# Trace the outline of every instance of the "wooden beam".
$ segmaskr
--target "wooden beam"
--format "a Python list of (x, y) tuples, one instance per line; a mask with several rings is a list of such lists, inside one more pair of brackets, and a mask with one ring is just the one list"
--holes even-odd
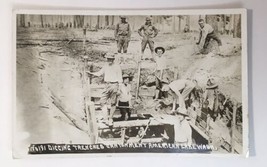
[[(122, 128), (137, 127), (142, 126), (146, 127), (148, 123), (149, 119), (144, 119), (146, 120), (136, 120), (120, 121), (114, 122), (113, 127), (114, 128)], [(164, 124), (157, 120), (152, 119), (149, 125), (150, 126), (155, 126), (164, 125)], [(104, 129), (108, 129), (111, 128), (107, 125), (103, 123), (99, 123), (98, 125), (98, 129), (100, 130)]]
[(82, 122), (75, 119), (70, 115), (67, 111), (65, 106), (57, 96), (49, 89), (47, 89), (49, 90), (45, 92), (49, 94), (48, 95), (52, 100), (52, 102), (59, 110), (60, 111), (65, 115), (76, 128), (88, 134), (88, 130), (82, 123)]
[(139, 60), (138, 63), (138, 67), (137, 80), (137, 84), (135, 98), (137, 100), (139, 95), (139, 91), (140, 81), (141, 65), (141, 60)]
[(237, 104), (234, 104), (233, 109), (233, 114), (232, 118), (233, 116), (231, 127), (231, 152), (234, 153), (235, 147), (235, 141), (234, 136), (236, 128), (236, 116), (237, 108)]
[(95, 109), (94, 103), (90, 101), (88, 105), (89, 107), (87, 117), (89, 122), (90, 134), (91, 142), (92, 140), (93, 144), (97, 143), (98, 139), (98, 126), (96, 122)]
[(209, 141), (209, 136), (204, 133), (201, 129), (196, 126), (193, 122), (189, 121), (190, 126), (195, 130), (196, 130), (197, 134), (198, 133), (204, 138)]
[[(108, 145), (116, 144), (120, 143), (121, 139), (122, 138), (110, 138), (112, 139), (107, 139), (99, 141), (99, 143), (105, 144)], [(140, 143), (157, 143), (162, 141), (162, 138), (160, 137), (156, 137), (154, 138), (146, 138), (142, 139), (142, 142)], [(139, 143), (140, 138), (138, 137), (130, 137), (128, 141), (127, 139), (127, 143)]]

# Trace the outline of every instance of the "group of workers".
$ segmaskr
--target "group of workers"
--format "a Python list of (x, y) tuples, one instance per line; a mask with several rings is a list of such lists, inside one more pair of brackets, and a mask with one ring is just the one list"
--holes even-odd
[[(156, 62), (156, 67), (154, 73), (159, 73), (158, 77), (159, 82), (156, 86), (155, 99), (160, 99), (165, 97), (160, 95), (163, 91), (173, 97), (172, 115), (176, 115), (174, 123), (175, 127), (175, 142), (177, 143), (192, 144), (192, 131), (187, 119), (188, 116), (187, 107), (185, 103), (186, 98), (195, 91), (198, 86), (198, 82), (196, 80), (184, 79), (180, 79), (170, 82), (163, 77), (164, 70), (168, 68), (166, 64), (166, 57), (164, 56), (165, 50), (163, 47), (156, 47), (154, 50), (154, 38), (158, 35), (158, 30), (152, 25), (151, 18), (147, 16), (145, 24), (138, 29), (138, 34), (142, 37), (141, 46), (141, 53), (143, 54), (147, 45), (149, 46), (152, 55), (157, 54), (151, 58)], [(113, 118), (116, 108), (119, 108), (121, 113), (121, 118), (124, 120), (128, 120), (131, 116), (130, 108), (132, 108), (131, 82), (134, 76), (124, 73), (123, 75), (120, 65), (115, 62), (116, 54), (121, 53), (127, 53), (128, 44), (129, 44), (131, 36), (131, 29), (129, 24), (127, 21), (125, 16), (121, 16), (121, 22), (116, 25), (115, 30), (115, 37), (117, 44), (118, 53), (106, 54), (106, 58), (107, 62), (100, 71), (96, 72), (87, 71), (88, 74), (99, 76), (104, 75), (105, 88), (102, 96), (100, 100), (103, 112), (107, 113), (108, 117), (105, 122), (111, 127), (113, 126)], [(202, 19), (199, 20), (200, 30), (200, 38), (205, 39), (205, 43), (203, 48), (207, 47), (210, 40), (213, 39), (217, 41), (220, 46), (221, 42), (213, 31), (212, 27), (204, 23)], [(168, 139), (168, 134), (162, 134), (163, 138)], [(209, 84), (213, 84), (211, 80), (208, 80)]]
[[(117, 43), (117, 49), (118, 53), (127, 53), (128, 46), (131, 39), (131, 33), (132, 35), (131, 27), (127, 20), (126, 16), (120, 16), (121, 22), (116, 25), (114, 33), (115, 39)], [(142, 55), (143, 55), (147, 45), (148, 45), (151, 52), (152, 57), (151, 60), (155, 60), (154, 53), (154, 39), (158, 34), (159, 30), (154, 26), (152, 24), (151, 17), (147, 17), (144, 25), (141, 26), (138, 30), (138, 34), (142, 37), (141, 44), (141, 51)], [(222, 42), (218, 36), (215, 32), (212, 26), (206, 23), (205, 23), (204, 19), (199, 19), (198, 23), (200, 27), (199, 39), (197, 43), (195, 44), (200, 45), (200, 53), (204, 53), (208, 46), (211, 40), (215, 40), (218, 44), (219, 48), (218, 54), (220, 54), (220, 46), (222, 46)], [(188, 25), (185, 25), (184, 32), (185, 33), (189, 32), (190, 30)]]

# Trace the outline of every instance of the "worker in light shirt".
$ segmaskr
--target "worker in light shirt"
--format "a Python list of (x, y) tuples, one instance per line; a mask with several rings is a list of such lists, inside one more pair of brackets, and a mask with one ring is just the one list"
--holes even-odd
[(131, 94), (131, 88), (130, 81), (132, 80), (132, 76), (128, 75), (129, 74), (125, 74), (121, 77), (123, 78), (123, 82), (119, 87), (119, 94), (117, 108), (119, 108), (120, 109), (121, 117), (122, 120), (128, 120), (130, 117), (131, 116), (130, 109), (132, 105), (131, 102), (132, 95)]
[[(199, 41), (195, 44), (199, 45), (202, 44), (203, 46), (202, 52), (203, 51), (207, 48), (209, 44), (211, 39), (215, 40), (218, 43), (219, 47), (222, 46), (222, 42), (221, 41), (217, 35), (218, 34), (215, 34), (214, 30), (211, 25), (205, 23), (203, 19), (201, 19), (198, 21), (200, 28), (200, 32)], [(219, 53), (220, 55), (220, 50)]]
[(87, 73), (97, 76), (105, 75), (104, 76), (104, 81), (106, 85), (102, 96), (100, 101), (103, 107), (103, 109), (102, 107), (103, 112), (108, 112), (108, 124), (109, 126), (113, 126), (113, 116), (116, 108), (117, 100), (119, 92), (119, 84), (123, 83), (122, 82), (122, 71), (120, 65), (114, 63), (115, 57), (115, 55), (113, 54), (108, 54), (106, 57), (107, 61), (107, 65), (106, 63), (101, 70), (97, 72), (93, 72), (87, 71)]
[(189, 95), (195, 88), (198, 85), (196, 80), (183, 79), (179, 79), (179, 80), (172, 81), (169, 85), (168, 83), (167, 85), (168, 81), (162, 81), (163, 85), (162, 90), (164, 92), (168, 92), (173, 98), (173, 106), (172, 111), (175, 111), (177, 107), (176, 108), (176, 104), (178, 101), (179, 99), (179, 107), (185, 108), (185, 100)]
[[(175, 144), (184, 145), (192, 145), (192, 129), (189, 123), (188, 119), (188, 115), (187, 110), (183, 107), (179, 107), (178, 109), (173, 112), (174, 116), (170, 116), (169, 115), (168, 120), (160, 120), (168, 124), (169, 124), (173, 125), (174, 129), (174, 142)], [(163, 134), (160, 135), (163, 137), (163, 142), (165, 141), (169, 142), (169, 141), (171, 137), (165, 130)]]
[(167, 66), (167, 60), (164, 54), (165, 53), (165, 49), (162, 47), (157, 47), (155, 48), (156, 58), (155, 56), (156, 62), (156, 67), (153, 73), (155, 74), (156, 78), (156, 88), (155, 99), (161, 99), (163, 95), (161, 89), (162, 89), (162, 85), (159, 81), (163, 79), (164, 71), (166, 74)]

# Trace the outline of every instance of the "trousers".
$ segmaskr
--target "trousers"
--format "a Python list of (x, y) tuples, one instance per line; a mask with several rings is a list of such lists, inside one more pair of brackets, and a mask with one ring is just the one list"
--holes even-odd
[(205, 42), (203, 47), (205, 50), (208, 46), (211, 39), (215, 40), (218, 44), (220, 47), (222, 44), (222, 43), (218, 36), (213, 32), (209, 33), (206, 37)]
[(154, 42), (152, 38), (150, 37), (145, 37), (142, 39), (141, 46), (141, 51), (143, 54), (145, 50), (147, 45), (148, 45), (152, 54), (154, 51)]
[(120, 35), (121, 36), (118, 36), (117, 46), (118, 50), (118, 53), (121, 53), (123, 50), (123, 53), (127, 53), (127, 51), (129, 43), (129, 37)]

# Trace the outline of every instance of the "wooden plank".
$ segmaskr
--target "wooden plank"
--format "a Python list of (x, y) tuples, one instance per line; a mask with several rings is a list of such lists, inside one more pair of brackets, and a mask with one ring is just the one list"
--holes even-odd
[(90, 127), (90, 132), (91, 136), (90, 134), (91, 139), (93, 142), (93, 144), (97, 143), (98, 137), (98, 126), (96, 122), (95, 109), (94, 103), (90, 101), (88, 104), (89, 108), (88, 113), (88, 117), (86, 117), (90, 119), (88, 119), (90, 124), (89, 123)]
[[(106, 144), (106, 145), (119, 144), (121, 143), (121, 138), (109, 138), (111, 139), (107, 139), (99, 141), (99, 143)], [(162, 141), (162, 138), (161, 137), (158, 137), (154, 138), (143, 138), (141, 142), (142, 143), (157, 143)], [(133, 137), (129, 138), (129, 140), (127, 140), (127, 143), (140, 143), (140, 138), (138, 137)]]
[(233, 116), (231, 127), (231, 152), (234, 153), (235, 141), (234, 136), (236, 128), (236, 116), (237, 108), (236, 103), (233, 107), (233, 114), (232, 118)]
[(138, 61), (138, 67), (137, 80), (137, 85), (136, 89), (135, 100), (139, 99), (138, 98), (139, 92), (140, 80), (141, 66), (141, 61)]
[(67, 117), (76, 128), (88, 134), (88, 130), (87, 129), (82, 123), (82, 121), (78, 121), (78, 120), (73, 118), (66, 109), (66, 107), (56, 95), (49, 89), (47, 89), (47, 96), (49, 96), (51, 98), (52, 102), (59, 110), (60, 111)]
[(203, 137), (207, 140), (209, 141), (209, 136), (206, 134), (192, 122), (190, 120), (189, 122), (190, 126), (195, 130)]
[[(149, 119), (145, 119), (147, 120), (136, 120), (120, 121), (114, 122), (113, 127), (114, 128), (125, 128), (132, 127), (147, 126)], [(152, 126), (165, 125), (157, 120), (152, 119), (150, 123), (150, 126)], [(108, 129), (111, 128), (104, 123), (99, 123), (98, 125), (98, 129), (100, 130), (104, 129)]]
[(153, 87), (140, 87), (139, 90), (139, 96), (146, 96), (151, 97), (155, 96), (155, 92), (156, 88), (155, 86)]

